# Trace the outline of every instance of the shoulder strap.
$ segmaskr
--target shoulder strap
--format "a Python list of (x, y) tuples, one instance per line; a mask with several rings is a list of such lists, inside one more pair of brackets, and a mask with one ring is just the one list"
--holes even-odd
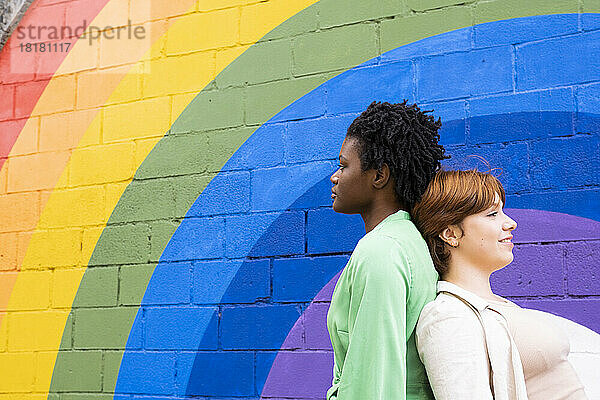
[(489, 369), (489, 384), (492, 396), (492, 399), (495, 399), (493, 377), (493, 370), (488, 348), (486, 330), (481, 316), (478, 310), (470, 303), (460, 296), (454, 293), (447, 291), (440, 291), (440, 293), (448, 294), (458, 299), (474, 312), (478, 319), (481, 325), (483, 332), (484, 345), (488, 363)]

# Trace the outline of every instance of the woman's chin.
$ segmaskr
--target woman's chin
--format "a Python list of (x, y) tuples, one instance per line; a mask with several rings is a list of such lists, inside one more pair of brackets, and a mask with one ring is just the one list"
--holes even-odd
[(499, 270), (508, 266), (513, 262), (514, 258), (511, 253), (511, 257), (506, 258), (508, 259), (503, 260), (503, 262), (499, 264), (496, 270)]
[(336, 198), (333, 198), (332, 207), (333, 211), (338, 212), (340, 212), (339, 207), (339, 205), (337, 203)]

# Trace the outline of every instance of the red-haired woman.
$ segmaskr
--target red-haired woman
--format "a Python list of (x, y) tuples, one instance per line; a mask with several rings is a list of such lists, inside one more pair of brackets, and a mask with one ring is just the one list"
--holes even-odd
[(422, 310), (416, 330), (417, 352), (424, 363), (436, 400), (474, 399), (519, 400), (578, 400), (587, 399), (582, 384), (567, 357), (569, 353), (569, 339), (540, 311), (525, 309), (493, 293), (489, 281), (491, 273), (508, 265), (513, 259), (512, 231), (517, 227), (517, 223), (504, 213), (505, 193), (501, 183), (492, 175), (475, 171), (440, 171), (434, 178), (421, 200), (413, 209), (413, 217), (428, 245), (435, 266), (441, 278), (438, 284), (436, 299)]

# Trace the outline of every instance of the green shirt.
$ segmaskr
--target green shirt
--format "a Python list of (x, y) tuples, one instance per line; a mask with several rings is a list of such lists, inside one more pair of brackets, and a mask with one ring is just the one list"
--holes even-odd
[(423, 305), (435, 299), (437, 276), (425, 242), (405, 211), (399, 211), (385, 219), (359, 241), (348, 263), (340, 276), (335, 288), (327, 317), (327, 325), (334, 352), (334, 366), (332, 387), (327, 392), (327, 400), (376, 400), (433, 399), (424, 367), (418, 356), (415, 343), (414, 330)]

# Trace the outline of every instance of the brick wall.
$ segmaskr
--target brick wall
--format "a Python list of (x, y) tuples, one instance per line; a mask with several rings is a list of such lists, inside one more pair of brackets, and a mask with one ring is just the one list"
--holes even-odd
[[(0, 399), (139, 399), (322, 398), (331, 380), (332, 353), (324, 322), (335, 279), (363, 231), (360, 218), (336, 214), (330, 209), (329, 181), (347, 125), (373, 100), (417, 102), (443, 118), (442, 140), (453, 157), (446, 165), (463, 168), (474, 166), (473, 153), (502, 169), (510, 215), (517, 219), (515, 263), (494, 275), (494, 290), (526, 306), (552, 312), (600, 333), (599, 305), (600, 181), (600, 59), (598, 1), (518, 2), (504, 0), (463, 2), (447, 0), (332, 1), (138, 1), (38, 0), (28, 10), (20, 26), (76, 26), (84, 20), (98, 27), (144, 27), (146, 35), (142, 40), (68, 37), (50, 42), (71, 44), (66, 52), (23, 51), (22, 45), (36, 41), (13, 35), (0, 54), (0, 327)], [(576, 325), (567, 325), (577, 340), (573, 353), (590, 382), (598, 379), (590, 366), (599, 360), (597, 334)]]

